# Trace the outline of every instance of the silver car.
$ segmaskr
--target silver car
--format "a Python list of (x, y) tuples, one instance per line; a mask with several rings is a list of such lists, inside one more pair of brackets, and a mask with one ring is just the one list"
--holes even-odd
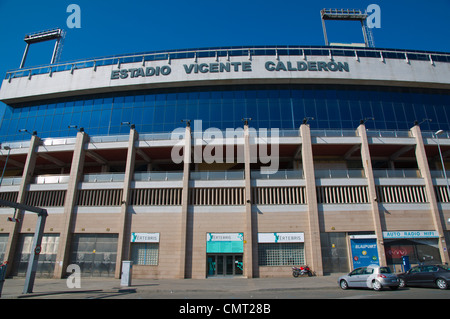
[(392, 273), (389, 267), (384, 267), (376, 265), (370, 266), (357, 268), (348, 274), (340, 277), (337, 282), (342, 289), (346, 289), (352, 287), (369, 288), (378, 291), (385, 287), (388, 287), (394, 290), (399, 287), (399, 280), (396, 275)]

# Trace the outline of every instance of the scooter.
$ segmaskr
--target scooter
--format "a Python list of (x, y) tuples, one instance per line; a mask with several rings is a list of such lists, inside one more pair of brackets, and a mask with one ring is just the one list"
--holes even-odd
[(306, 276), (310, 277), (313, 275), (309, 267), (307, 265), (305, 266), (300, 266), (299, 268), (297, 267), (292, 267), (293, 276), (295, 277), (302, 276)]

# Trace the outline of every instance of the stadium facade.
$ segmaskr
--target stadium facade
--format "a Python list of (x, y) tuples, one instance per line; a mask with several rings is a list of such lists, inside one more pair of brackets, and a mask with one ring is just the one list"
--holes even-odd
[[(412, 263), (449, 261), (448, 245), (450, 241), (450, 200), (445, 169), (450, 146), (450, 53), (347, 47), (268, 46), (213, 48), (157, 52), (101, 58), (8, 71), (2, 83), (0, 98), (7, 106), (0, 128), (1, 159), (5, 168), (0, 188), (0, 198), (48, 209), (37, 276), (64, 277), (69, 264), (79, 265), (84, 276), (120, 276), (121, 261), (132, 260), (134, 278), (202, 278), (216, 276), (272, 277), (291, 276), (291, 266), (307, 264), (318, 274), (347, 271), (361, 265), (384, 264), (401, 271), (403, 255)], [(5, 221), (15, 213), (13, 208), (1, 207), (0, 212), (0, 252), (10, 264), (9, 275), (24, 275), (37, 216), (21, 211), (16, 212), (17, 223)]]

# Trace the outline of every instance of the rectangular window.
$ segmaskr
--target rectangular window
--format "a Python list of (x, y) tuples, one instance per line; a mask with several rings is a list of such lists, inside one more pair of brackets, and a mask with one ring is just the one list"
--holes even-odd
[(258, 243), (258, 262), (259, 266), (287, 266), (300, 265), (305, 264), (304, 251), (304, 243)]
[(131, 259), (134, 265), (158, 265), (159, 247), (159, 243), (131, 243)]

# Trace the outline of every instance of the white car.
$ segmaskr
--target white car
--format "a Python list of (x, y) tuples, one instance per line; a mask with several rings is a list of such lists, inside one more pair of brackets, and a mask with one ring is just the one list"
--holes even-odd
[(389, 267), (384, 267), (376, 265), (372, 265), (370, 266), (357, 268), (348, 274), (340, 277), (337, 282), (342, 289), (346, 289), (351, 287), (368, 288), (378, 291), (385, 287), (390, 287), (393, 291), (399, 287), (399, 280), (396, 275), (392, 273)]

